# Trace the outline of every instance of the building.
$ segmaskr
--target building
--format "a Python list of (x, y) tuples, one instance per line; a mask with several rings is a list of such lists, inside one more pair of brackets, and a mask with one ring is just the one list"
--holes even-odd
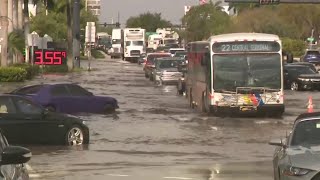
[(86, 0), (86, 10), (90, 10), (93, 14), (93, 15), (100, 16), (100, 12), (101, 6), (100, 0)]

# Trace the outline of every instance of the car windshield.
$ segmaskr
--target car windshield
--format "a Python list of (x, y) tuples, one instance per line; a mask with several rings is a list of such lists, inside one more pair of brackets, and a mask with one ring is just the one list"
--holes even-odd
[(300, 122), (295, 126), (292, 137), (290, 145), (293, 146), (306, 146), (306, 147), (314, 145), (320, 145), (320, 119), (316, 119), (318, 120), (308, 120)]
[(172, 54), (176, 54), (175, 53), (180, 51), (183, 52), (185, 51), (183, 50), (170, 50), (168, 51)]
[(320, 55), (320, 52), (318, 51), (307, 51), (307, 53), (305, 54), (310, 55)]
[(121, 39), (112, 39), (112, 44), (121, 44)]
[(175, 57), (183, 57), (188, 53), (185, 51), (178, 51), (175, 53)]
[(126, 46), (142, 46), (143, 45), (143, 41), (126, 41)]
[(150, 54), (152, 55), (148, 55), (147, 60), (148, 61), (154, 63), (154, 61), (156, 58), (165, 57), (170, 57), (170, 55), (168, 54)]
[(237, 87), (267, 87), (273, 89), (281, 89), (281, 60), (279, 54), (236, 54), (234, 55), (213, 55), (214, 71), (214, 89), (218, 91), (224, 90), (229, 91), (235, 91)]
[(158, 65), (158, 69), (162, 69), (173, 68), (177, 68), (179, 63), (181, 62), (178, 60), (159, 60)]
[(164, 40), (164, 44), (171, 44), (176, 43), (176, 40), (174, 39), (166, 39), (168, 40)]
[(309, 67), (307, 66), (294, 66), (296, 67), (291, 67), (289, 68), (289, 72), (299, 75), (302, 74), (316, 74), (316, 72)]
[(13, 91), (12, 93), (19, 94), (37, 94), (43, 86), (41, 85), (34, 85), (36, 86), (31, 86), (19, 89)]

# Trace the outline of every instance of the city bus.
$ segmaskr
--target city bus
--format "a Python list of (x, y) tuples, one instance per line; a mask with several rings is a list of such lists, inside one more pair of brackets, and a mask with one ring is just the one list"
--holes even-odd
[(191, 42), (187, 45), (188, 57), (188, 65), (186, 75), (186, 93), (191, 108), (197, 108), (203, 112), (207, 112), (215, 114), (224, 113), (244, 112), (257, 113), (264, 113), (268, 115), (280, 116), (284, 113), (283, 86), (283, 73), (281, 40), (277, 35), (257, 33), (232, 33), (212, 36), (206, 41)]

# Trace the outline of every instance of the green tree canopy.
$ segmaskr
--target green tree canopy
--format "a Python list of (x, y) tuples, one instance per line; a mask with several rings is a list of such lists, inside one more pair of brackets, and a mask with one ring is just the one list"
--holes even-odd
[(184, 16), (182, 20), (185, 25), (186, 23), (186, 30), (185, 34), (187, 38), (187, 41), (193, 41), (206, 39), (210, 37), (211, 35), (224, 33), (230, 24), (231, 22), (230, 18), (228, 14), (222, 11), (222, 9), (219, 5), (219, 3), (213, 4), (211, 1), (210, 3), (203, 5), (191, 7), (191, 8), (188, 13)]
[(162, 20), (161, 13), (152, 13), (148, 12), (146, 13), (138, 15), (140, 16), (131, 17), (127, 20), (126, 25), (126, 27), (131, 28), (135, 28), (140, 27), (146, 29), (146, 31), (151, 32), (155, 32), (157, 28), (161, 28), (170, 27), (173, 25), (168, 21), (163, 19)]
[[(51, 8), (46, 16), (45, 11), (40, 11), (40, 13), (35, 16), (34, 15), (31, 19), (31, 31), (36, 31), (39, 35), (41, 37), (46, 34), (50, 36), (56, 41), (66, 40), (67, 38), (67, 26), (66, 5), (65, 1), (57, 1), (57, 2), (54, 7)], [(80, 14), (80, 28), (85, 30), (86, 22), (98, 22), (98, 18), (91, 13), (91, 11), (85, 11), (84, 6), (80, 6), (82, 7)], [(82, 31), (82, 35), (81, 37), (83, 42), (84, 36), (84, 31)]]
[(248, 32), (267, 33), (276, 34), (282, 37), (288, 37), (294, 39), (300, 39), (305, 40), (306, 38), (311, 36), (312, 29), (314, 29), (315, 38), (319, 35), (320, 31), (320, 5), (286, 5), (282, 4), (275, 6), (260, 6), (260, 8), (247, 9), (238, 14), (238, 16), (233, 19), (233, 24), (229, 30), (229, 31), (234, 32)]

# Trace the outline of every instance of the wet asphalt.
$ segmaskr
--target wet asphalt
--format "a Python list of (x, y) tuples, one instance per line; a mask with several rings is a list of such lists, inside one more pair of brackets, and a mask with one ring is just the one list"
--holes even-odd
[[(115, 97), (119, 102), (120, 109), (114, 115), (99, 115), (87, 114), (80, 116), (87, 120), (90, 129), (91, 141), (88, 146), (73, 147), (53, 146), (36, 146), (28, 147), (33, 151), (33, 156), (29, 163), (30, 178), (35, 179), (98, 180), (102, 179), (111, 180), (155, 180), (165, 179), (224, 180), (238, 179), (249, 180), (273, 180), (272, 159), (274, 147), (267, 144), (270, 139), (283, 137), (289, 131), (296, 116), (306, 111), (308, 97), (312, 95), (315, 110), (320, 109), (320, 93), (316, 91), (310, 92), (299, 92), (285, 91), (286, 111), (282, 119), (275, 119), (259, 117), (255, 118), (247, 118), (209, 117), (189, 108), (186, 98), (181, 96), (176, 96), (176, 86), (157, 86), (145, 78), (141, 66), (108, 57), (104, 59), (91, 61), (92, 71), (86, 71), (63, 75), (54, 74), (46, 75), (24, 83), (1, 83), (1, 92), (6, 92), (22, 85), (43, 82), (76, 82), (96, 94)], [(87, 61), (81, 61), (82, 67), (87, 68)]]

